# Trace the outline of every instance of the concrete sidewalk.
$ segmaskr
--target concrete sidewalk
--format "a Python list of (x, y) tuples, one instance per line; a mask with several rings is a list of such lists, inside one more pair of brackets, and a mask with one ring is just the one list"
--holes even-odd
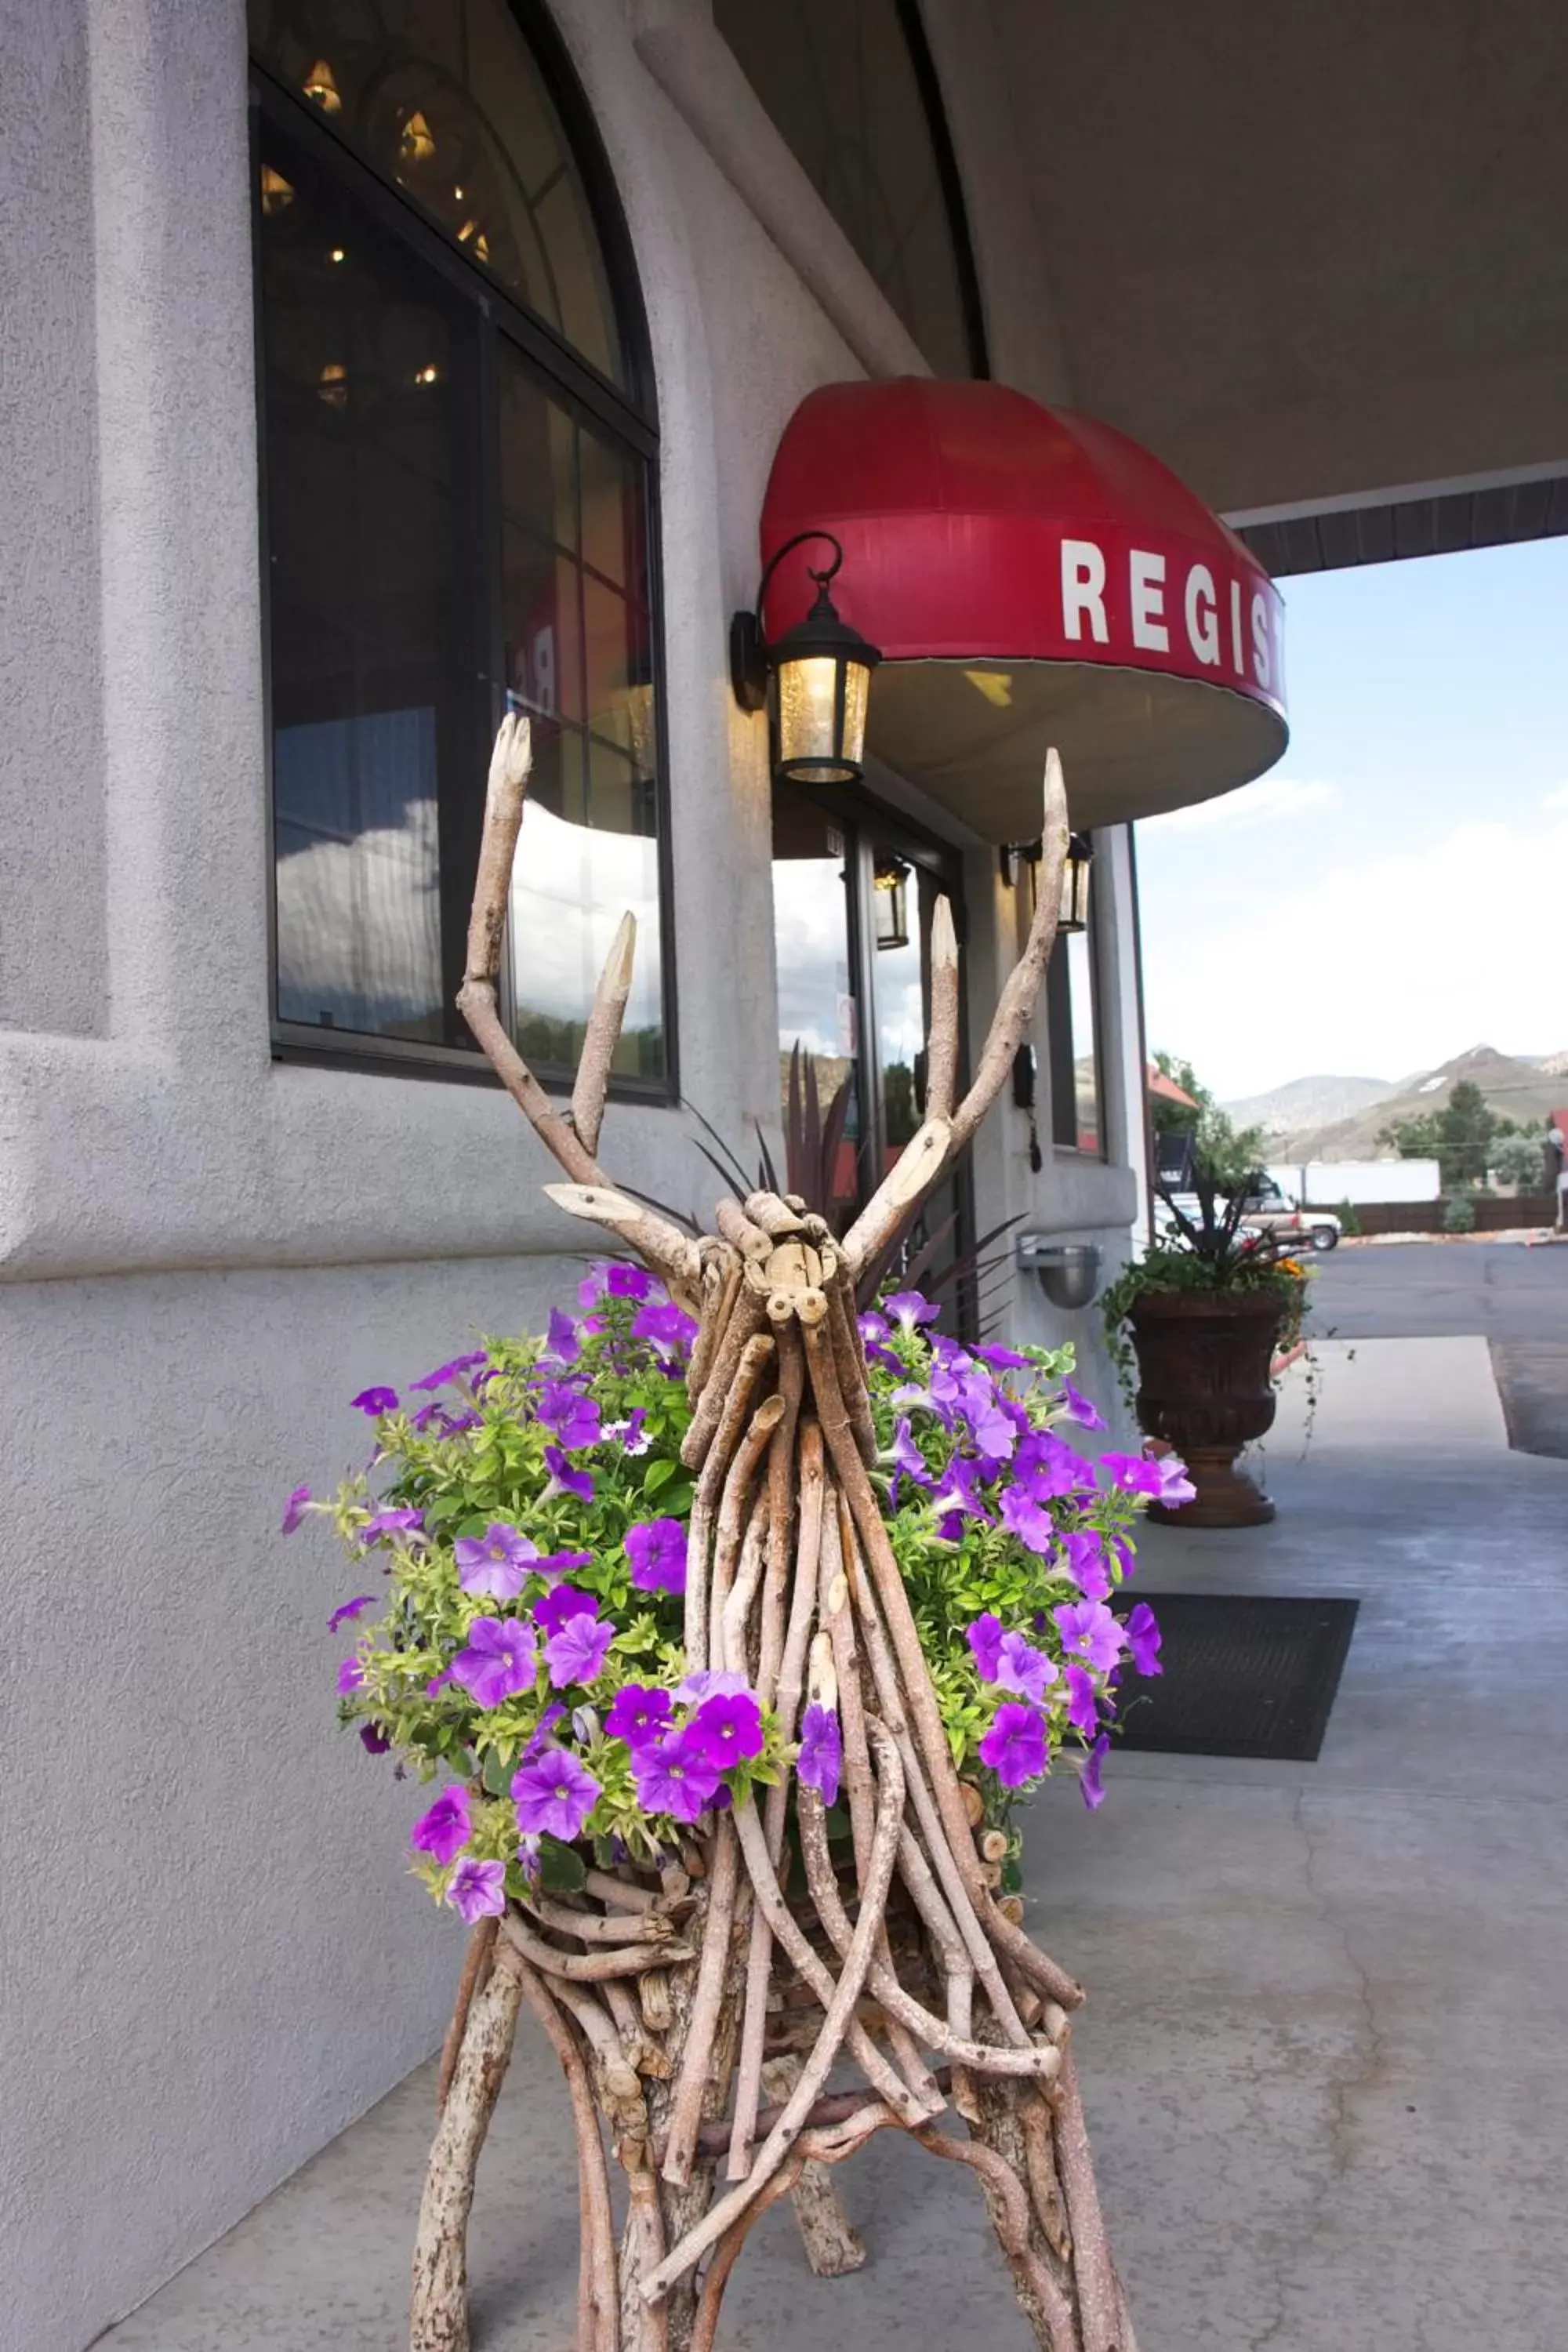
[[(1568, 2338), (1568, 2259), (1560, 2225), (1568, 2165), (1568, 1464), (1509, 1453), (1484, 1340), (1442, 1339), (1329, 1344), (1314, 1444), (1300, 1460), (1301, 1385), (1289, 1391), (1267, 1465), (1281, 1514), (1274, 1527), (1228, 1535), (1150, 1528), (1142, 1544), (1142, 1588), (1359, 1593), (1363, 1607), (1321, 1758), (1315, 1767), (1140, 1756), (1112, 1758), (1107, 1806), (1090, 1819), (1067, 1778), (1035, 1808), (1029, 1847), (1037, 1932), (1091, 1988), (1078, 2046), (1103, 2187), (1145, 2352), (1558, 2351)], [(406, 2265), (431, 2116), (431, 2070), (423, 2069), (101, 2342), (121, 2352), (389, 2352), (404, 2342)], [(968, 2184), (885, 2135), (838, 2179), (872, 2256), (858, 2278), (820, 2284), (806, 2271), (787, 2210), (763, 2221), (731, 2289), (721, 2341), (735, 2352), (811, 2352), (840, 2341), (874, 2352), (912, 2334), (933, 2352), (1027, 2342)], [(476, 2352), (563, 2352), (572, 2339), (576, 2215), (569, 2131), (553, 2065), (527, 2023), (481, 2178), (473, 2242)]]

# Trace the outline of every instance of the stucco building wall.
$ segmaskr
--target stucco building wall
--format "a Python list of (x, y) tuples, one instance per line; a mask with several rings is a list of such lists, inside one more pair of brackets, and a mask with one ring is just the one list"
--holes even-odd
[[(326, 1538), (275, 1534), (283, 1494), (300, 1478), (328, 1489), (366, 1444), (347, 1400), (370, 1379), (408, 1380), (485, 1327), (526, 1324), (574, 1277), (582, 1236), (537, 1195), (542, 1155), (499, 1092), (274, 1062), (268, 1032), (266, 826), (245, 35), (240, 0), (64, 0), (47, 11), (9, 5), (0, 24), (7, 362), (0, 385), (0, 652), (8, 716), (0, 754), (0, 1411), (9, 1476), (0, 1544), (12, 1605), (0, 1669), (0, 1938), (10, 2032), (0, 2041), (0, 2344), (74, 2352), (386, 2088), (437, 2040), (461, 1941), (404, 1883), (400, 1842), (416, 1799), (334, 1729), (325, 1615), (349, 1587)], [(754, 592), (756, 518), (776, 436), (803, 394), (866, 363), (637, 47), (667, 12), (566, 0), (556, 10), (609, 152), (642, 274), (658, 382), (681, 1076), (686, 1093), (729, 1135), (775, 1114), (777, 1080), (765, 731), (735, 711), (724, 668), (728, 613)], [(1011, 1213), (1123, 1245), (1137, 1185), (1127, 1170), (1064, 1160), (1031, 1180), (1022, 1118), (1006, 1110), (976, 1160), (981, 1224)], [(992, 157), (963, 154), (998, 363), (1018, 310), (1017, 379), (1047, 393), (1058, 361), (1002, 144)], [(678, 1112), (612, 1108), (604, 1147), (612, 1168), (668, 1200), (700, 1204), (711, 1182)], [(1016, 908), (988, 852), (971, 846), (972, 998), (978, 1024), (1015, 950)], [(1128, 1042), (1121, 982), (1106, 990), (1112, 1149), (1126, 1160)], [(772, 131), (774, 203), (797, 207), (791, 249), (810, 256), (822, 207)], [(867, 281), (868, 342), (897, 360), (897, 323)], [(939, 58), (960, 54), (958, 0), (931, 11)], [(1032, 1294), (1017, 1308), (1032, 1337), (1066, 1329)], [(1124, 916), (1110, 913), (1104, 953), (1120, 972)], [(953, 107), (955, 130), (984, 117), (984, 89)]]

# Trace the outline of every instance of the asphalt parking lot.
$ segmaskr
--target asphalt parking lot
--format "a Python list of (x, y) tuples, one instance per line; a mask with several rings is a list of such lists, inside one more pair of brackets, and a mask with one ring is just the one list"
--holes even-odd
[(1340, 1339), (1477, 1336), (1487, 1339), (1511, 1446), (1522, 1452), (1568, 1458), (1568, 1244), (1527, 1246), (1510, 1243), (1408, 1244), (1344, 1247), (1313, 1258), (1309, 1333)]

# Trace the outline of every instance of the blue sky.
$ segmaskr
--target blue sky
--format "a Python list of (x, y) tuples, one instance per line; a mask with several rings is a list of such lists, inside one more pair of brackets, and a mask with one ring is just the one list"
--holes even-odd
[(1243, 792), (1137, 826), (1149, 1045), (1182, 1055), (1222, 1097), (1254, 1093), (1303, 1074), (1333, 1073), (1398, 1078), (1483, 1042), (1512, 1053), (1542, 1054), (1568, 1047), (1568, 539), (1285, 580), (1290, 744), (1277, 770)]

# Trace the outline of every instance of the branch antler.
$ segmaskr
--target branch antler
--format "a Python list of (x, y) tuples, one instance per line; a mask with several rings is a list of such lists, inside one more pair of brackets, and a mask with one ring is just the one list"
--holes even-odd
[(456, 1003), (503, 1084), (571, 1181), (543, 1188), (567, 1212), (611, 1229), (689, 1297), (700, 1273), (695, 1246), (675, 1225), (616, 1191), (595, 1157), (610, 1072), (629, 993), (637, 927), (629, 912), (623, 917), (596, 989), (586, 1028), (569, 1114), (557, 1110), (519, 1053), (500, 1014), (497, 988), (514, 862), (531, 766), (531, 726), (527, 719), (509, 711), (498, 730), (489, 765), (483, 830), (469, 925), (466, 974)]
[(931, 1019), (927, 1055), (928, 1076), (926, 1118), (839, 1245), (856, 1274), (886, 1248), (915, 1203), (931, 1190), (952, 1158), (968, 1143), (1001, 1090), (1029, 1024), (1055, 941), (1068, 838), (1067, 803), (1061, 763), (1054, 747), (1047, 754), (1044, 780), (1043, 845), (1033, 921), (1023, 952), (999, 997), (973, 1085), (956, 1108), (952, 1107), (958, 1055), (958, 949), (946, 899), (939, 900), (932, 922)]

